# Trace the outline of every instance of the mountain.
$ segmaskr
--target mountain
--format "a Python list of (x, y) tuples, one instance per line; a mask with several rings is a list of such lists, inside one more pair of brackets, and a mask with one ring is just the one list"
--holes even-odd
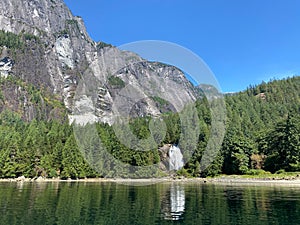
[[(127, 102), (136, 102), (131, 113), (137, 116), (156, 115), (161, 112), (157, 108), (158, 99), (164, 99), (169, 102), (163, 110), (181, 110), (183, 103), (195, 100), (198, 96), (198, 92), (186, 78), (183, 73), (175, 67), (153, 62), (148, 62), (134, 53), (120, 50), (108, 44), (101, 42), (97, 43), (91, 39), (87, 33), (82, 18), (73, 15), (62, 0), (3, 0), (0, 4), (0, 60), (1, 83), (3, 100), (1, 104), (2, 109), (9, 109), (21, 114), (24, 119), (29, 121), (35, 118), (49, 119), (53, 117), (57, 118), (63, 115), (79, 121), (86, 117), (93, 120), (114, 123), (112, 107), (115, 98), (119, 96), (120, 91), (126, 86), (130, 84), (137, 93), (142, 93), (138, 100), (136, 94), (126, 99)], [(95, 89), (88, 93), (81, 92), (88, 87)], [(87, 81), (97, 82), (96, 86)]]
[[(62, 0), (2, 0), (0, 6), (0, 177), (35, 177), (39, 176), (69, 178), (100, 177), (127, 177), (132, 174), (135, 178), (159, 176), (165, 175), (160, 169), (166, 167), (167, 163), (156, 170), (147, 169), (168, 159), (168, 152), (173, 145), (181, 149), (184, 161), (185, 165), (177, 174), (196, 176), (211, 176), (222, 173), (231, 174), (253, 174), (268, 171), (300, 171), (300, 165), (300, 107), (300, 76), (249, 87), (243, 92), (225, 95), (226, 107), (226, 134), (220, 151), (215, 155), (216, 150), (207, 154), (207, 149), (216, 149), (223, 139), (224, 129), (223, 104), (218, 105), (223, 99), (218, 91), (210, 85), (202, 85), (195, 87), (185, 78), (184, 73), (175, 67), (157, 62), (149, 62), (133, 52), (123, 51), (111, 45), (101, 42), (96, 43), (90, 38), (80, 17), (74, 17)], [(128, 119), (128, 128), (116, 123), (120, 117)], [(68, 123), (75, 122), (86, 125), (75, 128)], [(190, 102), (194, 102), (195, 110), (188, 107)], [(182, 116), (179, 112), (183, 109), (187, 114)], [(91, 126), (90, 121), (100, 122)], [(209, 167), (203, 168), (202, 161)]]

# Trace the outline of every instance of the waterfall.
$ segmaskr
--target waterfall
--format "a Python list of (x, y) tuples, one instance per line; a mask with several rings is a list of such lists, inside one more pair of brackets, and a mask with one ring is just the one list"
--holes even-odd
[(184, 166), (183, 157), (183, 156), (180, 149), (176, 146), (172, 145), (172, 146), (169, 151), (169, 169), (170, 171), (174, 170), (178, 170), (180, 169)]

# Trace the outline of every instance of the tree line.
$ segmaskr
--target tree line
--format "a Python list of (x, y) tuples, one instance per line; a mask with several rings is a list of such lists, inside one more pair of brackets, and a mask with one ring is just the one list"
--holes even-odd
[[(266, 171), (274, 173), (280, 171), (300, 171), (300, 76), (281, 80), (275, 80), (255, 86), (251, 86), (242, 92), (225, 96), (227, 113), (226, 124), (226, 132), (221, 149), (216, 157), (209, 167), (202, 171), (200, 163), (208, 141), (211, 136), (211, 116), (208, 99), (204, 98), (197, 100), (196, 105), (199, 126), (200, 130), (190, 134), (198, 139), (196, 148), (182, 170), (178, 171), (180, 175), (199, 177), (213, 176), (219, 174), (257, 174)], [(92, 128), (85, 130), (88, 132), (95, 129), (97, 136), (89, 135), (89, 139), (81, 140), (84, 144), (78, 143), (74, 127), (65, 121), (52, 120), (46, 121), (42, 119), (25, 122), (18, 114), (5, 109), (0, 115), (0, 178), (7, 178), (23, 176), (28, 177), (59, 177), (65, 179), (70, 178), (74, 179), (78, 178), (112, 176), (118, 175), (125, 177), (130, 167), (118, 168), (114, 161), (94, 160), (103, 157), (99, 152), (100, 145), (97, 141), (100, 136), (101, 142), (105, 149), (114, 159), (127, 165), (140, 166), (149, 166), (159, 163), (160, 157), (158, 149), (150, 145), (145, 147), (149, 151), (136, 151), (121, 142), (112, 127), (107, 124), (98, 123)], [(160, 144), (180, 144), (182, 128), (179, 113), (165, 113), (162, 117), (166, 125), (166, 132)], [(130, 131), (140, 139), (146, 139), (152, 134), (149, 129), (150, 117), (130, 119)], [(153, 171), (143, 170), (145, 171), (136, 171), (138, 177), (163, 176), (164, 172), (152, 174)], [(187, 139), (181, 146), (183, 151), (190, 146)]]

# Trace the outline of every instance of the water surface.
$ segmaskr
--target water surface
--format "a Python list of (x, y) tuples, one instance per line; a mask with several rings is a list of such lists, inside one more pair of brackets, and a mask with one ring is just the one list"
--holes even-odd
[(26, 225), (41, 224), (73, 225), (78, 224), (120, 224), (124, 225), (145, 224), (227, 224), (253, 224), (257, 225), (270, 224), (279, 224), (300, 225), (300, 187), (266, 186), (244, 186), (232, 185), (184, 183), (163, 183), (144, 186), (132, 186), (107, 182), (99, 183), (69, 182), (61, 183), (57, 182), (49, 183), (2, 183), (0, 185), (0, 224), (22, 224)]

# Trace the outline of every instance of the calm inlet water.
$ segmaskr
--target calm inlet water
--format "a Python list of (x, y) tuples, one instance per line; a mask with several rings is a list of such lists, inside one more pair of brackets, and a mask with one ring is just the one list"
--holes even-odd
[(0, 224), (22, 224), (27, 225), (40, 224), (55, 224), (59, 225), (92, 224), (132, 225), (137, 224), (217, 224), (249, 224), (253, 225), (268, 224), (295, 224), (300, 225), (300, 187), (260, 186), (238, 186), (203, 184), (163, 183), (146, 186), (131, 186), (113, 183), (0, 183)]

